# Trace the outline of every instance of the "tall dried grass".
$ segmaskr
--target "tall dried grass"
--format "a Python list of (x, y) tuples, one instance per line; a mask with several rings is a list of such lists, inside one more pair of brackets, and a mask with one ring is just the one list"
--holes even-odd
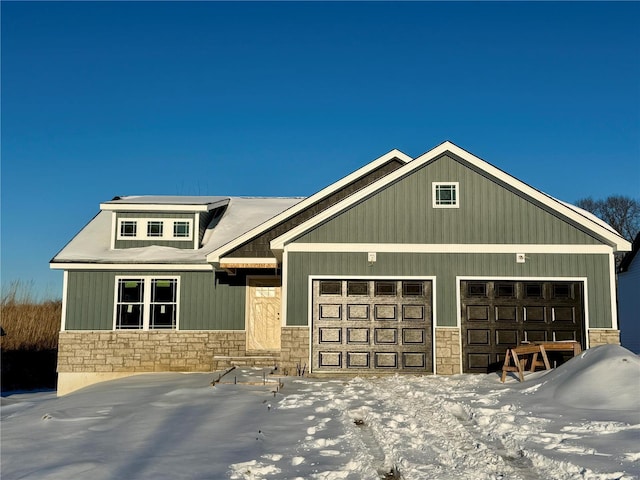
[(4, 334), (1, 341), (1, 345), (4, 352), (15, 350), (23, 350), (40, 351), (57, 349), (62, 307), (61, 300), (38, 300), (29, 284), (22, 282), (13, 282), (2, 294), (0, 302), (0, 324)]

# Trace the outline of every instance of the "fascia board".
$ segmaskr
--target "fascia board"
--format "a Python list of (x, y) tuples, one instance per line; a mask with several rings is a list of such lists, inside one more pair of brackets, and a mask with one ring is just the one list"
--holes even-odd
[(100, 209), (102, 210), (124, 212), (129, 212), (133, 211), (138, 212), (206, 212), (229, 203), (229, 198), (221, 201), (211, 203), (198, 205), (196, 204), (191, 205), (161, 204), (121, 203), (100, 203)]
[(96, 263), (53, 262), (49, 264), (51, 270), (124, 270), (147, 271), (214, 271), (213, 265), (208, 264), (144, 264), (122, 263), (114, 264)]
[(396, 158), (406, 164), (412, 161), (411, 157), (396, 149), (394, 149), (330, 185), (279, 214), (274, 217), (215, 250), (207, 255), (207, 261), (211, 263), (219, 263), (222, 256), (229, 251), (241, 245), (256, 236), (287, 219), (363, 176), (389, 161)]
[(448, 141), (446, 141), (431, 150), (416, 158), (409, 163), (329, 208), (310, 219), (271, 241), (270, 246), (275, 253), (283, 250), (285, 245), (305, 232), (393, 182), (419, 168), (448, 151), (507, 184), (581, 225), (612, 243), (618, 251), (628, 251), (631, 247), (630, 242), (583, 216), (551, 197), (530, 186)]

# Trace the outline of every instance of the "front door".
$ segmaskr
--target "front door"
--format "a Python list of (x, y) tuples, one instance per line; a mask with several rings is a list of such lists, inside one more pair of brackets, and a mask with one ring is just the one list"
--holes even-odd
[(275, 277), (269, 277), (257, 278), (248, 278), (247, 289), (247, 351), (280, 350), (281, 344), (280, 336), (281, 330), (280, 312), (281, 308), (281, 294), (280, 279)]

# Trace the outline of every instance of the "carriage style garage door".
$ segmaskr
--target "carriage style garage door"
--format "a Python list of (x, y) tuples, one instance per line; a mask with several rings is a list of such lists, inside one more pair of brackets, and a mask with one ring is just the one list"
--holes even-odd
[(463, 350), (463, 371), (470, 373), (485, 373), (500, 368), (507, 348), (526, 342), (575, 340), (583, 343), (583, 325), (584, 319), (583, 282), (535, 281), (495, 281), (467, 280), (461, 282), (460, 288), (461, 298), (461, 319)]
[(390, 280), (324, 279), (313, 281), (312, 328), (312, 367), (314, 372), (352, 372), (393, 371), (432, 372), (432, 280)]

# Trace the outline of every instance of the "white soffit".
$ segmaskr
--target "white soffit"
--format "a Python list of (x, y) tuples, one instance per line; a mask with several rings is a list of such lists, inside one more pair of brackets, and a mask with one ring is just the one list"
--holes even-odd
[(395, 158), (406, 164), (412, 161), (412, 158), (397, 149), (394, 149), (389, 152), (330, 185), (279, 214), (262, 224), (238, 237), (207, 255), (207, 261), (211, 263), (219, 263), (222, 255), (227, 252), (239, 246), (265, 231), (335, 192), (347, 185), (364, 176), (382, 165)]
[(450, 152), (517, 190), (525, 194), (581, 225), (612, 243), (617, 251), (629, 251), (632, 244), (612, 230), (582, 215), (572, 208), (548, 195), (532, 187), (448, 141), (446, 141), (398, 169), (322, 212), (310, 219), (271, 241), (271, 249), (278, 252), (283, 250), (285, 245), (315, 226), (334, 216), (398, 179), (405, 176), (445, 153)]

